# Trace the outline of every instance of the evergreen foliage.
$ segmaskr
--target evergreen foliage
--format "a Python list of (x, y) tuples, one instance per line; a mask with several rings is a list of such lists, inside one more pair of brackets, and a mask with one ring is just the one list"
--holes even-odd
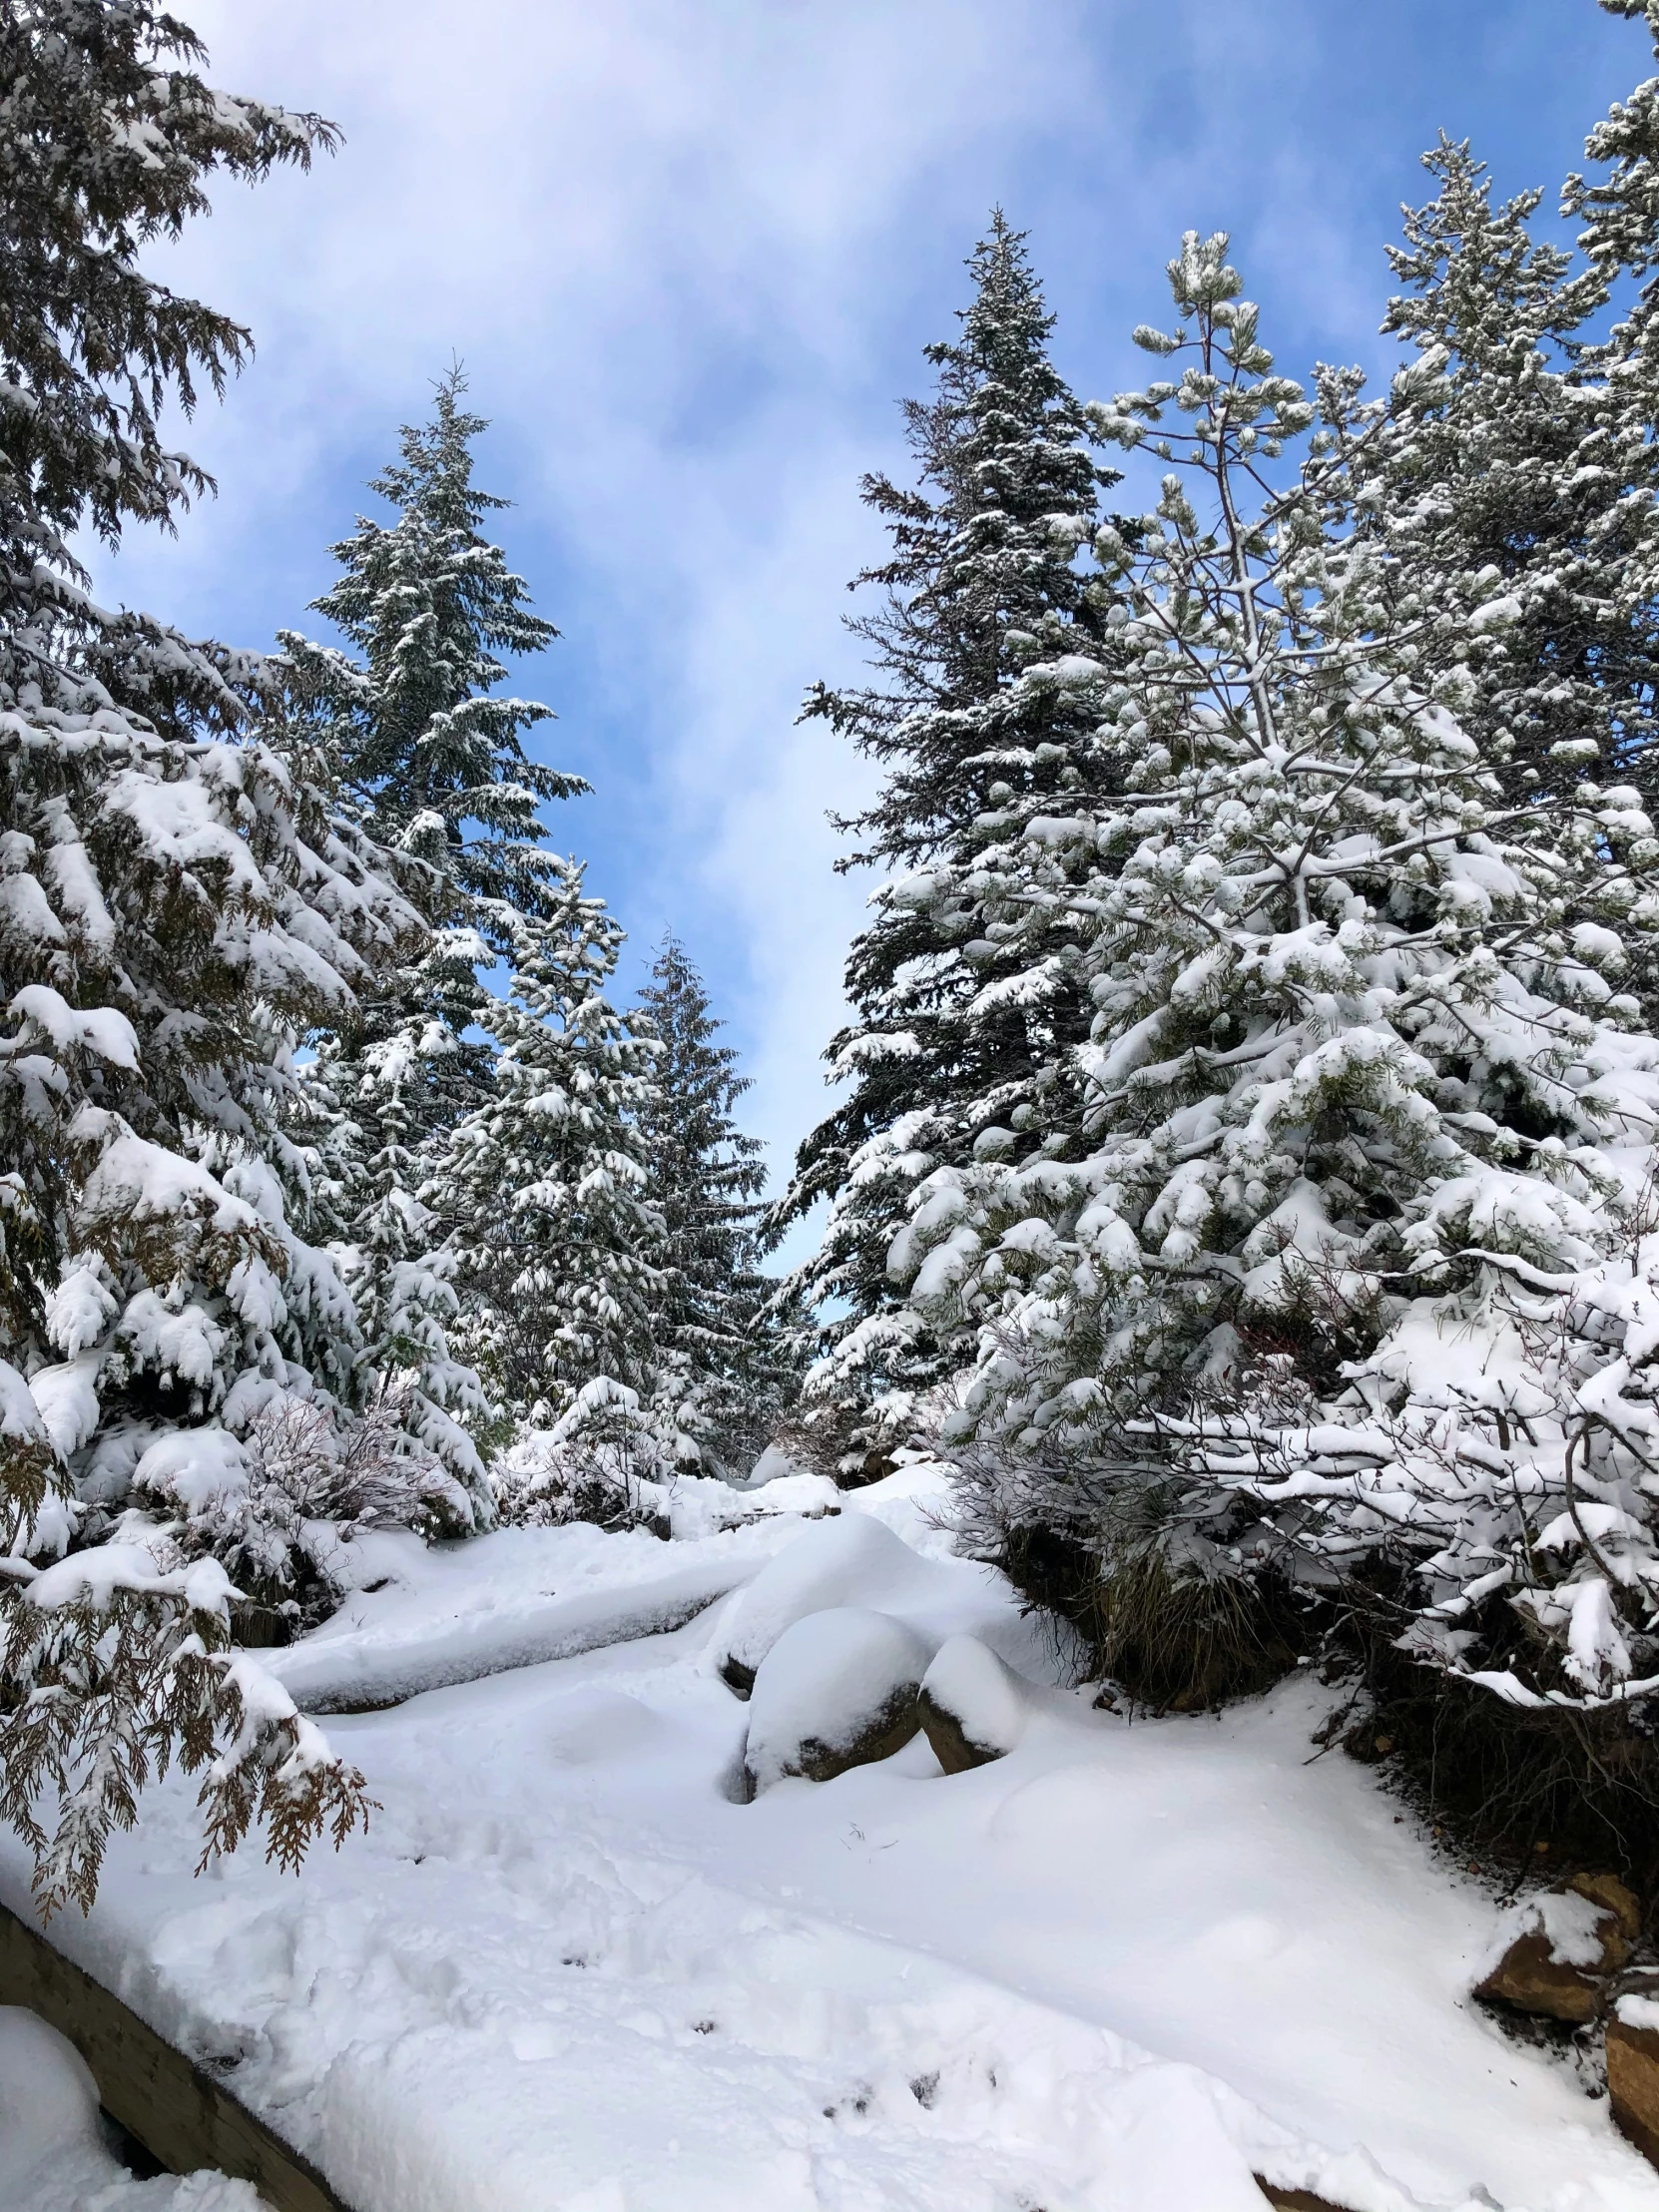
[(778, 1286), (760, 1271), (759, 1196), (766, 1182), (759, 1141), (740, 1132), (733, 1110), (751, 1083), (736, 1072), (736, 1052), (716, 1042), (719, 1030), (702, 977), (680, 943), (669, 935), (659, 952), (639, 1005), (658, 1044), (653, 1083), (639, 1111), (649, 1201), (664, 1225), (653, 1328), (659, 1366), (684, 1388), (679, 1425), (696, 1436), (710, 1470), (746, 1471), (763, 1450), (794, 1383), (787, 1332), (773, 1310)]
[[(883, 606), (850, 626), (868, 645), (876, 686), (812, 694), (808, 707), (887, 771), (872, 809), (840, 826), (860, 840), (843, 865), (905, 871), (874, 893), (875, 918), (852, 944), (846, 980), (854, 1015), (826, 1055), (850, 1095), (804, 1143), (777, 1228), (829, 1198), (831, 1208), (820, 1255), (801, 1285), (809, 1304), (836, 1303), (834, 1379), (858, 1399), (884, 1389), (892, 1415), (959, 1359), (956, 1337), (906, 1311), (887, 1275), (887, 1251), (918, 1179), (971, 1158), (977, 1142), (1021, 1156), (1066, 1117), (1072, 1048), (1088, 1031), (1065, 898), (1017, 909), (999, 897), (1010, 846), (1047, 836), (1044, 825), (1113, 773), (1097, 744), (1092, 695), (1106, 643), (1099, 610), (1076, 561), (1095, 528), (1100, 487), (1116, 480), (1092, 458), (1090, 429), (1048, 354), (1052, 324), (1019, 235), (998, 215), (968, 263), (975, 292), (957, 339), (928, 349), (939, 376), (933, 399), (904, 408), (918, 482), (911, 489), (871, 476), (863, 496), (891, 531), (892, 557), (857, 580), (884, 588)], [(1069, 861), (1063, 834), (1049, 848), (1049, 881), (1063, 885)]]
[[(1386, 1587), (1403, 1649), (1519, 1705), (1613, 1700), (1658, 1649), (1652, 1505), (1640, 1486), (1650, 1415), (1637, 1288), (1613, 1292), (1633, 1253), (1643, 1274), (1659, 1055), (1620, 979), (1659, 921), (1652, 871), (1659, 849), (1634, 790), (1586, 782), (1512, 805), (1460, 718), (1482, 700), (1483, 638), (1516, 618), (1498, 575), (1466, 618), (1463, 654), (1447, 649), (1452, 594), (1419, 597), (1367, 517), (1374, 450), (1441, 405), (1437, 363), (1401, 372), (1385, 413), (1362, 403), (1356, 374), (1322, 369), (1313, 400), (1274, 367), (1220, 240), (1189, 235), (1170, 272), (1179, 326), (1136, 336), (1177, 373), (1093, 411), (1100, 433), (1170, 464), (1138, 547), (1108, 525), (1096, 541), (1125, 658), (1109, 703), (1137, 764), (1123, 800), (1084, 818), (1096, 852), (1086, 959), (1096, 1016), (1086, 1059), (1093, 1146), (1085, 1158), (935, 1171), (893, 1256), (922, 1313), (980, 1322), (983, 1352), (953, 1427), (982, 1529), (1062, 1534), (1124, 1588)], [(1300, 467), (1273, 465), (1306, 436)]]
[(153, 240), (180, 237), (187, 220), (208, 208), (207, 180), (215, 171), (251, 183), (285, 161), (307, 168), (315, 148), (335, 142), (331, 125), (208, 87), (194, 68), (204, 51), (190, 30), (146, 0), (15, 0), (0, 23), (0, 70), (6, 127), (0, 138), (0, 234), (5, 238), (5, 381), (0, 389), (0, 487), (7, 534), (66, 570), (62, 540), (85, 527), (113, 543), (128, 520), (168, 523), (190, 495), (211, 487), (203, 470), (164, 444), (157, 417), (169, 399), (190, 414), (201, 377), (218, 393), (252, 350), (249, 331), (201, 301), (173, 293), (142, 273), (138, 255)]
[(641, 1116), (650, 1098), (654, 1045), (633, 1031), (605, 994), (623, 933), (600, 899), (585, 895), (580, 865), (559, 862), (559, 905), (548, 918), (516, 917), (511, 996), (490, 1015), (499, 1050), (491, 1096), (457, 1127), (433, 1200), (456, 1228), (457, 1276), (465, 1316), (461, 1343), (515, 1420), (547, 1425), (569, 1413), (584, 1385), (601, 1379), (648, 1398), (657, 1380), (653, 1317), (661, 1281), (662, 1220), (650, 1203)]
[(361, 656), (355, 665), (292, 634), (283, 636), (312, 717), (321, 722), (343, 793), (378, 840), (430, 858), (472, 903), (467, 917), (498, 957), (511, 955), (513, 914), (551, 914), (564, 896), (560, 865), (544, 848), (538, 807), (587, 790), (585, 783), (528, 758), (520, 734), (552, 716), (549, 707), (497, 694), (509, 671), (500, 657), (542, 652), (559, 633), (531, 609), (527, 587), (480, 526), (511, 503), (474, 485), (472, 446), (489, 425), (462, 405), (467, 382), (458, 364), (437, 384), (431, 421), (401, 429), (400, 458), (371, 480), (369, 488), (396, 510), (390, 524), (359, 517), (355, 531), (331, 549), (342, 575), (314, 604)]
[(500, 655), (539, 653), (558, 633), (531, 610), (526, 586), (480, 526), (508, 503), (473, 483), (473, 444), (488, 425), (464, 407), (465, 379), (457, 365), (438, 383), (431, 420), (402, 428), (399, 457), (369, 487), (395, 510), (390, 523), (363, 518), (332, 551), (342, 575), (314, 605), (346, 637), (358, 660), (284, 632), (286, 745), (326, 776), (341, 805), (380, 841), (417, 861), (432, 930), (417, 960), (366, 1006), (357, 1027), (324, 1040), (306, 1085), (306, 1132), (325, 1167), (338, 1253), (362, 1315), (361, 1390), (370, 1396), (391, 1386), (419, 1447), (435, 1452), (470, 1492), (472, 1517), (487, 1522), (493, 1501), (471, 1431), (488, 1429), (489, 1408), (476, 1375), (451, 1357), (448, 1339), (456, 1302), (445, 1239), (454, 1225), (435, 1216), (422, 1194), (441, 1172), (453, 1131), (493, 1097), (492, 1030), (499, 1008), (479, 969), (514, 954), (526, 920), (558, 923), (564, 900), (563, 865), (543, 847), (539, 806), (587, 787), (526, 757), (521, 734), (552, 714), (544, 705), (498, 694), (507, 672)]
[[(1586, 347), (1582, 332), (1607, 299), (1610, 272), (1603, 259), (1575, 272), (1569, 256), (1528, 236), (1540, 194), (1530, 190), (1494, 210), (1482, 165), (1445, 138), (1422, 160), (1439, 188), (1427, 207), (1405, 211), (1405, 245), (1388, 249), (1393, 272), (1408, 287), (1390, 301), (1383, 327), (1412, 345), (1440, 379), (1433, 398), (1384, 424), (1369, 467), (1370, 521), (1384, 530), (1402, 590), (1436, 614), (1418, 621), (1420, 653), (1469, 670), (1473, 685), (1459, 718), (1512, 799), (1615, 773), (1650, 800), (1657, 791), (1652, 760), (1659, 640), (1653, 597), (1656, 516), (1646, 432), (1635, 427), (1606, 353)], [(1466, 624), (1473, 609), (1503, 607), (1502, 626), (1472, 640)]]
[[(1622, 310), (1604, 342), (1584, 349), (1584, 369), (1600, 381), (1603, 396), (1595, 446), (1585, 454), (1585, 466), (1610, 469), (1616, 477), (1653, 491), (1653, 426), (1659, 419), (1659, 76), (1635, 88), (1587, 137), (1586, 156), (1604, 175), (1568, 177), (1563, 198), (1564, 212), (1584, 224), (1577, 242), (1602, 289)], [(1610, 14), (1644, 19), (1659, 59), (1659, 8), (1643, 0), (1600, 0)], [(1659, 530), (1645, 517), (1643, 578), (1651, 596), (1659, 568)]]
[[(139, 271), (139, 251), (201, 209), (213, 170), (250, 180), (328, 141), (324, 125), (211, 90), (196, 73), (197, 42), (147, 1), (29, 0), (0, 22), (0, 1812), (34, 1849), (42, 1905), (90, 1899), (110, 1828), (131, 1825), (142, 1783), (172, 1755), (203, 1768), (210, 1850), (232, 1845), (257, 1813), (286, 1862), (326, 1825), (338, 1835), (362, 1812), (361, 1788), (276, 1686), (225, 1652), (233, 1590), (217, 1560), (191, 1558), (190, 1510), (247, 1485), (246, 1433), (280, 1401), (324, 1402), (348, 1378), (359, 1338), (349, 1296), (327, 1259), (305, 1240), (306, 1167), (280, 1128), (298, 1037), (352, 1019), (355, 989), (419, 942), (420, 916), (385, 878), (372, 843), (259, 744), (228, 742), (258, 671), (143, 619), (103, 616), (66, 546), (79, 527), (115, 540), (125, 520), (166, 521), (207, 478), (161, 443), (156, 418), (168, 398), (189, 408), (198, 375), (218, 387), (247, 351), (247, 334), (203, 304), (174, 296)], [(50, 1837), (33, 1812), (48, 1787), (58, 1807)], [(162, 1500), (166, 1523), (132, 1503)]]

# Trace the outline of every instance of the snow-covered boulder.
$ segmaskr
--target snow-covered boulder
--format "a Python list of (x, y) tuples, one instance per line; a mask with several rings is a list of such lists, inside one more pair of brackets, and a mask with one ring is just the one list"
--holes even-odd
[(929, 1659), (928, 1646), (907, 1625), (866, 1607), (838, 1607), (813, 1612), (785, 1629), (761, 1662), (754, 1681), (744, 1774), (749, 1798), (789, 1775), (823, 1782), (856, 1765), (882, 1760), (903, 1746), (918, 1731), (918, 1690)]
[(1003, 1757), (1017, 1745), (1026, 1725), (1027, 1710), (1019, 1681), (990, 1648), (970, 1635), (951, 1636), (937, 1651), (921, 1681), (918, 1708), (920, 1721), (940, 1765), (947, 1774), (958, 1773)]
[(1578, 1875), (1562, 1891), (1540, 1894), (1520, 1902), (1504, 1915), (1485, 1959), (1474, 1995), (1524, 2012), (1579, 2023), (1593, 2019), (1600, 2008), (1602, 1980), (1623, 1966), (1640, 1928), (1640, 1910), (1631, 1892), (1614, 1876)]
[(183, 2177), (161, 2176), (137, 2182), (105, 2143), (95, 2079), (75, 2047), (42, 2017), (26, 2008), (0, 2005), (0, 2206), (7, 2212), (64, 2212), (67, 2207), (97, 2206), (99, 2212), (269, 2212), (251, 2183), (206, 2169)]
[(882, 1523), (859, 1512), (811, 1524), (767, 1564), (739, 1598), (723, 1624), (714, 1651), (714, 1665), (737, 1695), (748, 1698), (763, 1660), (791, 1625), (826, 1608), (876, 1601), (890, 1588), (914, 1578), (917, 1562), (911, 1550)]
[(793, 1459), (775, 1443), (769, 1443), (762, 1452), (747, 1476), (736, 1481), (733, 1486), (751, 1490), (762, 1488), (774, 1481), (800, 1475), (808, 1471)]
[(1620, 1994), (1607, 2021), (1605, 2043), (1607, 2084), (1612, 2115), (1621, 2132), (1655, 2165), (1659, 2167), (1659, 1990), (1650, 1986)]

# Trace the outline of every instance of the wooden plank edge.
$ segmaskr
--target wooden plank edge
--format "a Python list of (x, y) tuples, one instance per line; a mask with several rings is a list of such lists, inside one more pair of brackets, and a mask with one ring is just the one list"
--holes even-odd
[(31, 2008), (75, 2045), (93, 2074), (104, 2108), (166, 2169), (179, 2174), (210, 2167), (253, 2184), (276, 2212), (354, 2212), (308, 2158), (288, 2144), (219, 2081), (170, 2043), (128, 2006), (11, 1910), (0, 1904), (0, 2001)]

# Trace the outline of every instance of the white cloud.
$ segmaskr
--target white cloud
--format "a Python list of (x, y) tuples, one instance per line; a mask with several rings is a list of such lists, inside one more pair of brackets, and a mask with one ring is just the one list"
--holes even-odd
[(839, 965), (863, 892), (834, 878), (825, 812), (864, 785), (864, 771), (819, 727), (793, 727), (806, 682), (848, 662), (837, 628), (845, 579), (873, 549), (854, 491), (861, 470), (892, 453), (894, 408), (921, 336), (935, 333), (1011, 148), (1082, 124), (1089, 102), (1079, 6), (1010, 11), (997, 0), (633, 0), (440, 6), (433, 0), (215, 0), (192, 9), (219, 83), (334, 115), (348, 134), (338, 159), (222, 201), (161, 268), (253, 324), (260, 356), (227, 408), (195, 424), (190, 442), (222, 479), (219, 505), (189, 518), (178, 546), (134, 545), (119, 562), (112, 588), (221, 632), (288, 621), (322, 581), (320, 543), (345, 527), (359, 480), (457, 346), (495, 426), (485, 480), (510, 482), (520, 510), (504, 527), (518, 566), (551, 549), (565, 572), (561, 597), (533, 570), (537, 595), (570, 635), (537, 678), (564, 713), (549, 750), (589, 767), (596, 714), (612, 743), (591, 767), (601, 794), (559, 822), (558, 834), (596, 852), (595, 876), (642, 935), (671, 918), (709, 966), (758, 1078), (755, 1124), (785, 1153), (822, 1108), (818, 1053), (835, 1020)]
[[(204, 412), (190, 440), (224, 485), (219, 504), (188, 518), (178, 545), (134, 544), (108, 587), (182, 621), (255, 642), (299, 616), (398, 421), (424, 408), (429, 380), (459, 349), (494, 428), (480, 470), (519, 502), (503, 536), (567, 639), (525, 679), (561, 709), (547, 750), (593, 775), (599, 794), (562, 817), (557, 835), (594, 854), (594, 878), (642, 939), (672, 920), (706, 967), (758, 1080), (754, 1124), (785, 1156), (824, 1104), (817, 1055), (836, 1020), (838, 970), (863, 889), (834, 877), (825, 812), (867, 786), (867, 771), (818, 725), (793, 724), (805, 684), (852, 665), (838, 626), (845, 580), (876, 548), (854, 492), (861, 471), (896, 460), (896, 394), (918, 383), (920, 343), (949, 329), (964, 257), (995, 198), (1035, 229), (1036, 256), (1062, 313), (1060, 358), (1088, 394), (1137, 373), (1119, 332), (1160, 307), (1163, 264), (1182, 226), (1236, 221), (1245, 269), (1301, 342), (1351, 354), (1370, 343), (1383, 281), (1378, 246), (1389, 203), (1413, 185), (1414, 119), (1395, 146), (1365, 86), (1345, 110), (1320, 56), (1361, 34), (1305, 0), (200, 0), (185, 10), (211, 45), (216, 82), (335, 116), (348, 135), (338, 159), (222, 200), (162, 268), (256, 327), (259, 359), (224, 409)], [(1504, 54), (1551, 54), (1553, 0), (1523, 0), (1506, 22)], [(1445, 71), (1424, 19), (1416, 68), (1437, 102)]]

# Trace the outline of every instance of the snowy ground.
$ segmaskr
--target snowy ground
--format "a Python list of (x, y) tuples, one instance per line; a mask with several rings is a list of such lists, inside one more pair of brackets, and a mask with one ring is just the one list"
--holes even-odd
[[(284, 1881), (248, 1853), (194, 1883), (190, 1786), (160, 1792), (138, 1837), (117, 1844), (92, 1922), (68, 1916), (57, 1938), (316, 2158), (358, 2212), (1263, 2212), (1252, 2168), (1365, 2212), (1499, 2205), (1509, 2212), (1659, 2212), (1659, 2183), (1561, 2065), (1502, 2036), (1463, 1993), (1496, 1915), (1482, 1890), (1447, 1876), (1372, 1777), (1336, 1755), (1308, 1764), (1322, 1693), (1304, 1682), (1223, 1718), (1125, 1723), (1068, 1688), (997, 1576), (948, 1555), (918, 1471), (843, 1501), (888, 1523), (910, 1551), (863, 1602), (901, 1616), (929, 1642), (967, 1630), (1046, 1687), (1018, 1748), (1002, 1762), (944, 1778), (924, 1742), (825, 1785), (786, 1780), (746, 1806), (730, 1796), (747, 1714), (714, 1670), (736, 1594), (669, 1634), (630, 1635), (676, 1575), (734, 1588), (786, 1544), (822, 1542), (827, 1523), (789, 1514), (668, 1544), (583, 1530), (507, 1532), (440, 1555), (381, 1538), (363, 1579), (390, 1578), (281, 1661), (294, 1686), (401, 1681), (419, 1649), (521, 1655), (552, 1614), (630, 1637), (327, 1723), (383, 1804), (370, 1835)], [(25, 1869), (8, 1850), (0, 1890), (22, 1909)], [(809, 1486), (778, 1501), (822, 1510)]]

